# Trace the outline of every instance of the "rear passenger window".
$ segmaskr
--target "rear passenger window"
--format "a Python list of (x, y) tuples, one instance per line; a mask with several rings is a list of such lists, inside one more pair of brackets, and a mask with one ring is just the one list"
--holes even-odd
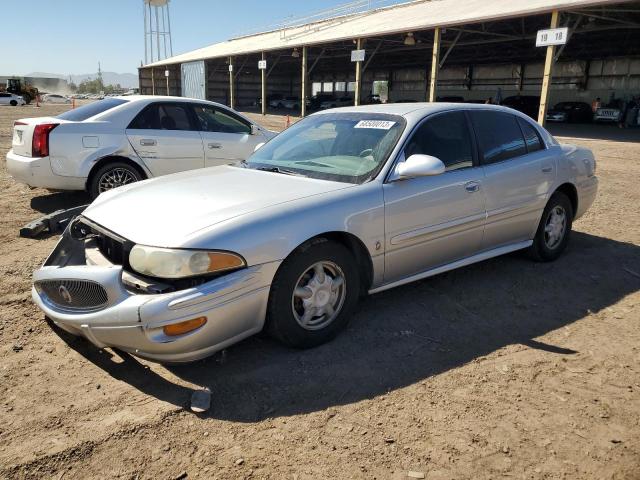
[(528, 153), (530, 153), (541, 150), (543, 149), (542, 142), (537, 132), (531, 124), (525, 120), (518, 118), (517, 120), (521, 127), (524, 135), (527, 149)]
[(145, 108), (131, 123), (128, 128), (133, 129), (178, 130), (192, 130), (189, 114), (186, 106), (175, 104), (152, 104)]
[(473, 120), (473, 124), (477, 134), (480, 148), (483, 158), (483, 164), (491, 164), (509, 159), (526, 154), (526, 149), (524, 139), (516, 118), (515, 116), (507, 113), (481, 110), (482, 111), (470, 111)]
[(405, 157), (415, 154), (422, 154), (429, 155), (439, 158), (445, 165), (447, 170), (459, 169), (473, 166), (473, 146), (465, 114), (461, 111), (440, 114), (422, 124), (416, 131), (405, 149)]

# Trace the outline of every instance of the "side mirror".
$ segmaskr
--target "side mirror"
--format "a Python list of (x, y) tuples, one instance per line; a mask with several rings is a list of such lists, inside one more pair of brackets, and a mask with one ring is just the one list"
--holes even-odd
[(254, 149), (254, 152), (261, 148), (261, 147), (265, 145), (265, 142), (260, 142), (262, 143), (257, 144)]
[(401, 163), (396, 166), (396, 175), (398, 179), (407, 179), (416, 177), (440, 175), (445, 172), (446, 167), (442, 161), (434, 156), (419, 154), (414, 154)]
[(261, 130), (257, 125), (253, 124), (251, 124), (251, 135), (257, 135), (261, 134)]

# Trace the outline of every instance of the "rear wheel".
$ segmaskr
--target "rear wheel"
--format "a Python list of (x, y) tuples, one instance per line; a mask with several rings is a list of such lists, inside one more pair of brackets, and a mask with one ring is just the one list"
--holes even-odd
[(529, 252), (534, 259), (538, 261), (552, 261), (558, 258), (566, 248), (568, 243), (572, 226), (572, 221), (574, 213), (572, 205), (568, 197), (563, 192), (555, 192), (551, 197), (545, 208), (536, 233), (532, 246), (529, 248)]
[(17, 106), (17, 101), (15, 100), (11, 100), (10, 103), (11, 106)]
[(92, 177), (89, 188), (89, 192), (93, 200), (101, 193), (121, 186), (139, 181), (144, 178), (135, 167), (123, 162), (113, 162), (100, 167), (96, 173)]
[(26, 104), (30, 104), (30, 103), (32, 100), (32, 98), (30, 94), (26, 93), (24, 95), (23, 93), (23, 98)]
[(355, 260), (347, 248), (340, 244), (322, 239), (317, 239), (299, 248), (284, 261), (272, 283), (267, 314), (267, 330), (273, 337), (290, 346), (297, 348), (310, 348), (326, 342), (335, 337), (347, 324), (357, 303), (360, 289), (360, 280)]

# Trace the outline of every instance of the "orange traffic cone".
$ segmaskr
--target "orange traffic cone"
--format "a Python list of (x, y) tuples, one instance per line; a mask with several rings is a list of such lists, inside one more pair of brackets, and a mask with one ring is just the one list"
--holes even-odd
[(72, 98), (72, 109), (75, 109), (76, 107), (75, 98)]
[(285, 128), (287, 128), (291, 125), (290, 116), (291, 115), (287, 115)]

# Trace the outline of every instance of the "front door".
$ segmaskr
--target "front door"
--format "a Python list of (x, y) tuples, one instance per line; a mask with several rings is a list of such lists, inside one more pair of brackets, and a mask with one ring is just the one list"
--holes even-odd
[(205, 154), (205, 166), (209, 167), (231, 163), (248, 158), (253, 152), (257, 145), (267, 140), (261, 132), (253, 135), (251, 124), (243, 118), (228, 109), (201, 104), (192, 104), (198, 121), (199, 121)]
[(189, 104), (177, 102), (162, 102), (149, 105), (133, 120), (127, 129), (126, 133), (133, 148), (154, 176), (157, 176), (204, 167), (204, 154), (201, 136)]
[(413, 154), (425, 154), (434, 156), (442, 160), (447, 170), (440, 175), (387, 182), (384, 186), (386, 246), (384, 282), (390, 282), (434, 268), (474, 254), (480, 250), (486, 213), (482, 170), (477, 163), (474, 143), (467, 116), (461, 110), (429, 116), (416, 130), (404, 149), (404, 159)]

